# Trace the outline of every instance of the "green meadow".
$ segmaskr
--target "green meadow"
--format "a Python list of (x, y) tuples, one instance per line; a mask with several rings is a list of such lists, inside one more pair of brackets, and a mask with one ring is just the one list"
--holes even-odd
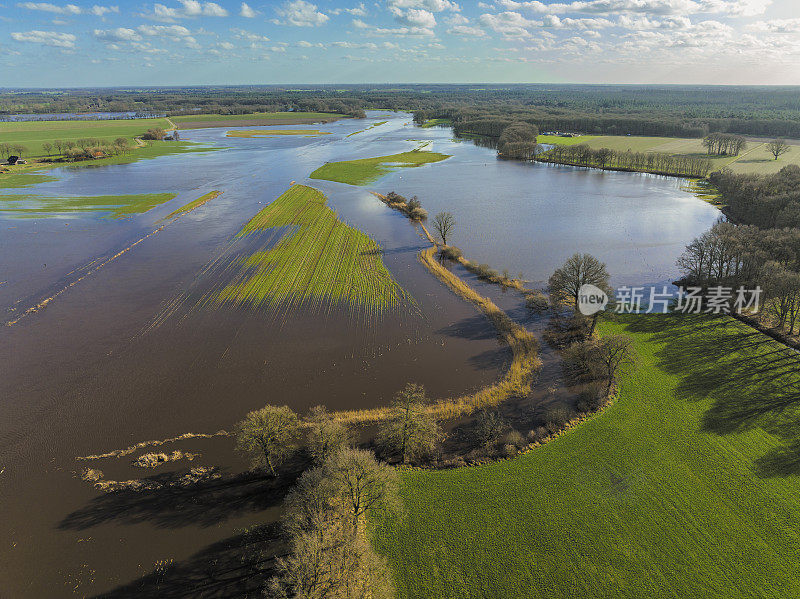
[(593, 136), (563, 137), (539, 135), (536, 142), (544, 144), (573, 145), (585, 143), (593, 149), (606, 148), (619, 151), (646, 152), (656, 152), (677, 155), (688, 155), (697, 157), (710, 158), (713, 171), (728, 167), (735, 172), (746, 174), (773, 174), (788, 164), (800, 164), (800, 145), (791, 144), (790, 151), (783, 155), (776, 162), (766, 147), (766, 143), (748, 140), (746, 149), (738, 156), (709, 156), (700, 139), (695, 138), (646, 137), (640, 136)]
[(283, 313), (296, 307), (319, 312), (337, 306), (368, 316), (376, 316), (387, 310), (397, 309), (411, 301), (383, 264), (380, 248), (370, 237), (339, 220), (336, 213), (326, 205), (327, 199), (319, 190), (303, 185), (293, 185), (290, 189), (259, 212), (245, 225), (238, 235), (245, 238), (255, 234), (262, 234), (259, 248), (234, 266), (234, 279), (215, 297), (214, 302), (241, 305)]
[(172, 193), (154, 193), (152, 194), (83, 196), (72, 197), (64, 196), (50, 197), (31, 194), (7, 195), (0, 195), (0, 213), (5, 213), (9, 216), (23, 218), (44, 218), (67, 214), (103, 213), (106, 218), (116, 219), (143, 213), (174, 198), (178, 194)]
[(82, 138), (96, 138), (111, 142), (120, 137), (127, 138), (133, 146), (133, 138), (142, 134), (152, 128), (171, 129), (168, 119), (141, 119), (86, 121), (40, 121), (18, 122), (0, 122), (0, 143), (22, 144), (28, 151), (25, 157), (43, 157), (47, 155), (41, 145), (47, 142), (51, 143), (57, 139), (76, 142)]
[(445, 160), (449, 155), (439, 153), (417, 150), (392, 155), (347, 161), (326, 163), (311, 173), (310, 178), (315, 179), (321, 179), (345, 183), (353, 185), (365, 185), (375, 181), (395, 168), (400, 167), (416, 167)]
[(800, 361), (797, 353), (730, 318), (672, 315), (634, 317), (600, 324), (602, 334), (623, 333), (633, 336), (640, 359), (637, 369), (625, 377), (615, 404), (544, 446), (516, 458), (484, 466), (441, 471), (407, 471), (402, 474), (403, 515), (374, 522), (374, 544), (392, 565), (400, 597), (528, 599), (532, 597), (590, 598), (783, 598), (800, 596), (800, 579), (797, 575), (800, 538)]

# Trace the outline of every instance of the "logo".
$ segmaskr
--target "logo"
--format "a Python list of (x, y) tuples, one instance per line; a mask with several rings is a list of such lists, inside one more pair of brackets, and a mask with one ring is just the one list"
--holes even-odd
[(591, 284), (583, 284), (579, 290), (578, 297), (578, 308), (581, 313), (586, 316), (591, 316), (603, 310), (607, 305), (609, 301), (608, 295), (601, 289)]

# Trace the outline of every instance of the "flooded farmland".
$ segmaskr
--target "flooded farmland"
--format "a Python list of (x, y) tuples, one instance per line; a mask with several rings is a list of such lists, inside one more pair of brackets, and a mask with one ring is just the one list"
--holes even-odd
[[(153, 448), (197, 452), (200, 457), (160, 466), (158, 475), (180, 474), (192, 467), (216, 467), (225, 484), (210, 485), (205, 495), (158, 492), (150, 496), (109, 496), (79, 478), (85, 466), (103, 471), (106, 480), (127, 480), (149, 475), (129, 464), (142, 451), (90, 460), (75, 459), (123, 449), (145, 441), (228, 430), (249, 411), (270, 404), (286, 404), (300, 412), (320, 403), (336, 411), (381, 406), (409, 380), (425, 385), (432, 397), (443, 398), (472, 391), (498, 378), (511, 358), (487, 320), (431, 276), (415, 257), (428, 244), (405, 218), (376, 199), (370, 191), (417, 195), (430, 215), (447, 209), (457, 220), (453, 241), (471, 259), (542, 285), (551, 271), (575, 251), (591, 252), (607, 263), (614, 284), (668, 283), (677, 273), (674, 262), (686, 243), (716, 221), (719, 211), (682, 190), (679, 179), (496, 160), (495, 151), (452, 139), (450, 129), (413, 127), (409, 115), (375, 111), (368, 118), (315, 125), (325, 136), (226, 137), (229, 127), (182, 131), (181, 138), (221, 149), (203, 153), (179, 154), (117, 166), (60, 168), (50, 173), (59, 179), (4, 194), (21, 196), (14, 209), (0, 212), (0, 304), (6, 325), (0, 331), (0, 499), (5, 517), (0, 524), (0, 594), (18, 597), (124, 595), (165, 564), (179, 565), (239, 534), (248, 525), (275, 521), (279, 494), (269, 484), (240, 475), (248, 468), (227, 436), (188, 438)], [(365, 316), (331, 302), (324, 310), (293, 309), (274, 314), (266, 307), (200, 301), (227, 284), (228, 269), (217, 266), (244, 256), (248, 243), (234, 241), (247, 222), (287, 191), (294, 182), (319, 189), (343, 222), (371, 237), (381, 247), (383, 265), (411, 301)], [(398, 154), (427, 143), (425, 149), (452, 155), (440, 163), (394, 170), (363, 188), (307, 178), (325, 162)], [(51, 196), (178, 194), (142, 213), (115, 219), (96, 212), (26, 212), (24, 194)], [(164, 220), (171, 212), (213, 190), (222, 194), (178, 218)]]

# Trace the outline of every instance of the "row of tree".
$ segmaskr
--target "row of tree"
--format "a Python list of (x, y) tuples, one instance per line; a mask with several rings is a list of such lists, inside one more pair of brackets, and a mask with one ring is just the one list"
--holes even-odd
[(760, 301), (770, 322), (792, 334), (800, 330), (800, 167), (791, 164), (774, 175), (758, 176), (736, 175), (726, 171), (713, 173), (710, 178), (719, 191), (721, 201), (726, 204), (724, 211), (734, 222), (720, 222), (690, 243), (678, 260), (683, 283), (703, 287), (722, 286), (735, 290), (741, 287), (748, 289), (762, 288)]
[(538, 155), (536, 159), (543, 162), (547, 162), (599, 168), (603, 169), (608, 168), (636, 171), (644, 171), (661, 174), (691, 177), (705, 177), (711, 169), (711, 163), (708, 159), (687, 155), (674, 155), (652, 152), (634, 152), (628, 151), (622, 152), (606, 148), (594, 149), (585, 144), (577, 145), (556, 145), (550, 149)]
[(702, 144), (707, 150), (708, 154), (737, 156), (742, 151), (746, 148), (746, 140), (743, 136), (724, 133), (712, 133), (703, 139)]

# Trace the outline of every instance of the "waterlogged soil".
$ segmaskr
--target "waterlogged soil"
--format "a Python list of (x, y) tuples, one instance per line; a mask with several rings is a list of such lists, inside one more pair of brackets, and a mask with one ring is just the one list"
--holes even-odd
[[(144, 447), (123, 456), (84, 461), (75, 457), (122, 449), (140, 442), (229, 429), (249, 411), (267, 404), (287, 404), (299, 411), (320, 403), (333, 410), (382, 406), (409, 380), (424, 384), (434, 399), (470, 392), (500, 377), (511, 356), (485, 318), (428, 274), (415, 257), (427, 244), (408, 221), (372, 196), (370, 190), (417, 194), (431, 214), (447, 209), (457, 217), (455, 241), (470, 258), (538, 280), (573, 251), (592, 251), (607, 261), (617, 280), (641, 284), (671, 279), (679, 248), (714, 222), (716, 210), (681, 190), (679, 180), (496, 161), (492, 150), (450, 140), (450, 130), (413, 128), (409, 115), (377, 113), (364, 120), (345, 120), (319, 125), (326, 137), (225, 138), (230, 126), (182, 132), (182, 138), (229, 148), (214, 153), (175, 155), (123, 165), (52, 170), (59, 179), (23, 190), (38, 195), (177, 193), (176, 199), (121, 221), (70, 213), (15, 220), (0, 217), (0, 305), (4, 322), (18, 321), (0, 329), (0, 506), (0, 597), (42, 597), (111, 595), (192, 596), (219, 588), (188, 566), (205, 563), (245, 528), (276, 520), (282, 484), (239, 476), (249, 465), (225, 435)], [(368, 319), (333, 307), (326, 313), (298, 310), (278, 316), (242, 307), (202, 305), (204, 293), (221, 285), (234, 236), (255, 213), (286, 190), (292, 181), (320, 188), (342, 220), (372, 236), (384, 248), (383, 263), (415, 301), (415, 306)], [(454, 155), (445, 162), (394, 172), (364, 188), (306, 178), (324, 162), (408, 152), (419, 144), (410, 138), (434, 141), (428, 149)], [(104, 481), (151, 477), (168, 485), (157, 491), (104, 494), (79, 478), (84, 467), (102, 470)], [(144, 472), (130, 463), (144, 453), (178, 450), (202, 454), (193, 460), (172, 462)], [(169, 486), (169, 481), (196, 467), (216, 467), (221, 478), (188, 487)], [(170, 212), (215, 189), (223, 194), (173, 221), (162, 221)], [(548, 404), (571, 398), (538, 390), (529, 400), (525, 411), (535, 416)], [(517, 293), (494, 298), (520, 320), (526, 318)], [(546, 364), (541, 379), (557, 383), (561, 371)], [(345, 137), (387, 117), (386, 125)]]

